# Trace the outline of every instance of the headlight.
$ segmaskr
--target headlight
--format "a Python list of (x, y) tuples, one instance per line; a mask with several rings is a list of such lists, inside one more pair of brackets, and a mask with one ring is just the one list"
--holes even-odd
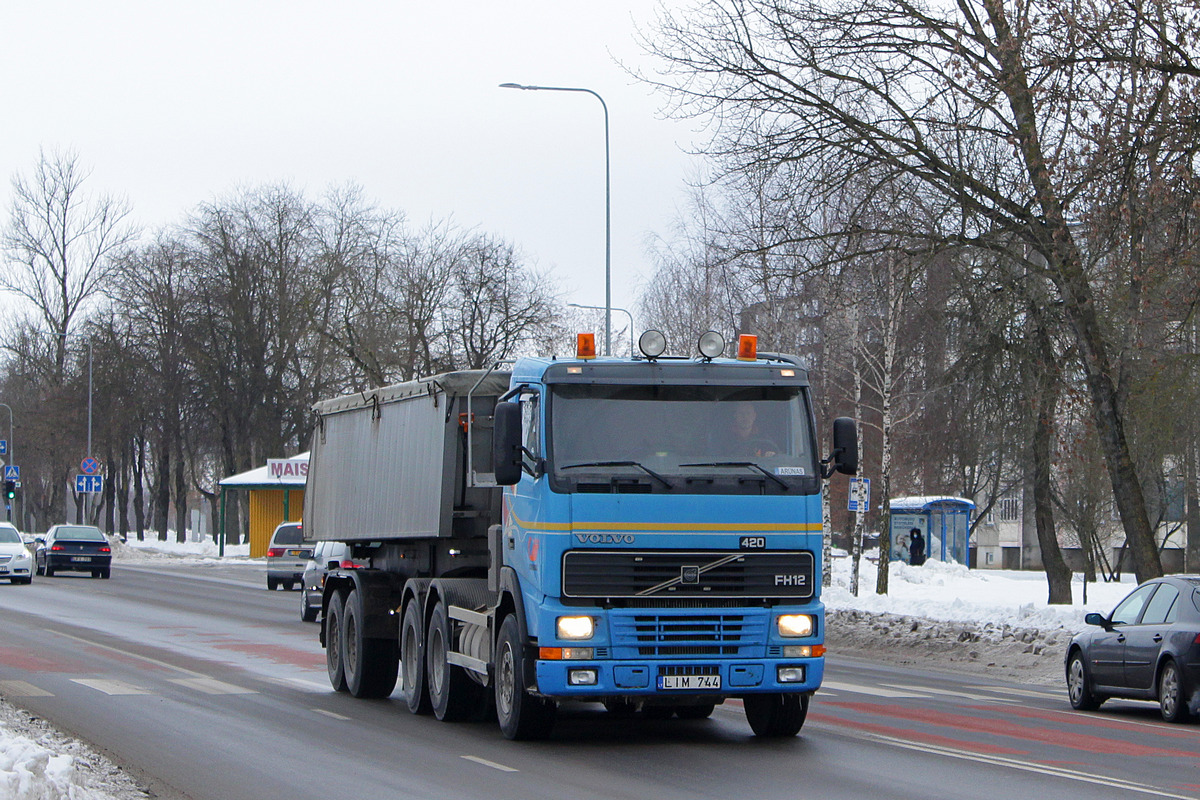
[(584, 640), (592, 638), (594, 634), (594, 619), (589, 616), (570, 616), (557, 618), (556, 626), (558, 638), (566, 640)]
[(796, 614), (794, 615), (782, 615), (777, 618), (777, 630), (781, 636), (790, 638), (812, 636), (814, 629), (814, 624), (812, 616), (804, 614)]

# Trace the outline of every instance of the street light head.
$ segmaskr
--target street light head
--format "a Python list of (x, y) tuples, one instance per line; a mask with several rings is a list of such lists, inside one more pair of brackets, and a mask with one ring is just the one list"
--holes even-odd
[(517, 83), (507, 82), (499, 85), (499, 88), (520, 89), (526, 89), (530, 87), (528, 87)]

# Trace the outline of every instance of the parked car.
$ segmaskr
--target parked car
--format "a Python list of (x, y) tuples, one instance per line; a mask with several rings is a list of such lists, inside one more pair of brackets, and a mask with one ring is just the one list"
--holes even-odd
[(8, 578), (12, 584), (31, 584), (33, 575), (33, 554), (26, 545), (18, 529), (10, 523), (0, 521), (0, 579)]
[(301, 586), (301, 620), (308, 622), (316, 621), (322, 605), (323, 589), (327, 573), (332, 568), (353, 568), (355, 563), (351, 561), (349, 547), (345, 543), (326, 541), (315, 543), (312, 558), (308, 561), (302, 577)]
[(285, 590), (291, 591), (300, 583), (305, 568), (313, 553), (313, 542), (304, 542), (301, 522), (284, 522), (276, 528), (271, 538), (267, 553), (267, 588), (272, 591), (282, 585)]
[(1099, 629), (1083, 631), (1073, 638), (1065, 655), (1066, 679), (1071, 705), (1078, 710), (1095, 710), (1110, 697), (1157, 700), (1163, 720), (1180, 722), (1199, 712), (1200, 696), (1193, 698), (1200, 684), (1200, 576), (1169, 576), (1144, 582), (1121, 601), (1109, 615), (1088, 613), (1084, 622)]
[(39, 539), (35, 555), (37, 574), (49, 577), (60, 571), (77, 571), (90, 572), (94, 578), (109, 578), (111, 566), (111, 546), (104, 533), (94, 526), (62, 524), (51, 527), (44, 538)]

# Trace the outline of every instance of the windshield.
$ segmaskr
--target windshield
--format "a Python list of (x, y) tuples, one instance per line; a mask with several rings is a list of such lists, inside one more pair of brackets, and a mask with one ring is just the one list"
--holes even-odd
[(22, 539), (15, 528), (4, 526), (0, 526), (0, 543), (22, 543)]
[(701, 493), (815, 492), (817, 469), (806, 401), (799, 386), (692, 386), (560, 384), (552, 386), (548, 456), (555, 488), (561, 491), (623, 491)]

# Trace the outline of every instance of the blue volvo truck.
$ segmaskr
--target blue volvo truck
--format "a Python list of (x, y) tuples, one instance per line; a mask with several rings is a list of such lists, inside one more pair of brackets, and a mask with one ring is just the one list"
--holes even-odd
[(806, 371), (795, 358), (771, 353), (722, 359), (723, 341), (707, 334), (696, 356), (668, 357), (662, 335), (644, 335), (638, 358), (523, 358), (490, 370), (451, 373), (319, 402), (305, 495), (304, 536), (349, 544), (354, 566), (330, 563), (323, 596), (320, 634), (332, 686), (361, 698), (399, 694), (411, 711), (445, 720), (476, 719), (494, 712), (508, 739), (538, 739), (550, 735), (560, 702), (598, 702), (615, 713), (700, 720), (728, 699), (740, 700), (755, 735), (792, 736), (800, 730), (824, 670), (824, 610), (821, 600), (821, 483), (835, 472), (855, 474), (858, 436), (852, 419), (835, 419), (830, 454), (821, 459)]

